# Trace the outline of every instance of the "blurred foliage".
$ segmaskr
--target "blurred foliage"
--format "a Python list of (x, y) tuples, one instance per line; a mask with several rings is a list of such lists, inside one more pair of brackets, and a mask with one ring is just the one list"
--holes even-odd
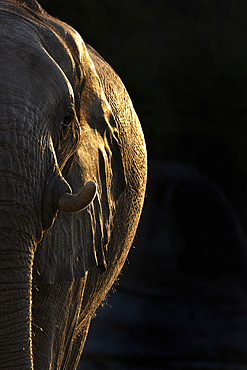
[(86, 42), (92, 45), (113, 67), (123, 80), (130, 94), (144, 129), (148, 148), (149, 158), (162, 158), (168, 160), (177, 160), (191, 164), (220, 184), (227, 193), (244, 192), (247, 185), (247, 56), (247, 2), (243, 0), (151, 0), (72, 0), (68, 1), (62, 0), (40, 0), (41, 5), (51, 14), (67, 22), (79, 31)]

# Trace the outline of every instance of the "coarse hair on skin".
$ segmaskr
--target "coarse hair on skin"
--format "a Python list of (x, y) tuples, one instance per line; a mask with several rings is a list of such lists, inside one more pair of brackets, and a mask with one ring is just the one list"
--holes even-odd
[(11, 2), (27, 7), (32, 10), (38, 13), (46, 14), (45, 10), (44, 10), (36, 0), (11, 0)]

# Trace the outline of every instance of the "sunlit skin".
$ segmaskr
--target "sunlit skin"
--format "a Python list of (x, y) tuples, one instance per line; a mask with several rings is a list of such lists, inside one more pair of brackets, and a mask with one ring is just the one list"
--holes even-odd
[(49, 16), (35, 0), (24, 1), (0, 0), (0, 201), (0, 369), (76, 369), (81, 355), (92, 316), (117, 277), (125, 261), (135, 234), (143, 204), (146, 182), (146, 148), (140, 124), (127, 92), (119, 77), (94, 49), (85, 43), (77, 32), (62, 22)]

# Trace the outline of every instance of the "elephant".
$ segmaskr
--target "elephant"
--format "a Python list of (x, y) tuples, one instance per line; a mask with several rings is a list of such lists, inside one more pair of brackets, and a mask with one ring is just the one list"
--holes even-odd
[(134, 237), (144, 202), (147, 172), (147, 157), (144, 137), (140, 123), (129, 96), (120, 78), (98, 53), (84, 41), (72, 27), (51, 16), (34, 0), (0, 0), (0, 213), (0, 369), (71, 369), (76, 369), (85, 343), (92, 316), (116, 280), (126, 259)]

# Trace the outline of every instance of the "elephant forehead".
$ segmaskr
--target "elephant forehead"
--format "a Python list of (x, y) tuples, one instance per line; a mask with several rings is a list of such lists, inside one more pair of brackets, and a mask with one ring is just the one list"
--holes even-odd
[(4, 11), (0, 7), (0, 47), (1, 51), (0, 56), (1, 82), (8, 81), (8, 83), (17, 83), (28, 90), (32, 87), (39, 86), (44, 89), (49, 85), (49, 90), (53, 87), (57, 87), (58, 93), (64, 87), (70, 90), (69, 92), (73, 95), (71, 85), (69, 81), (74, 69), (74, 63), (66, 44), (61, 40), (57, 34), (44, 24), (31, 20), (19, 15)]
[(40, 36), (40, 42), (42, 47), (54, 62), (61, 69), (68, 80), (70, 81), (71, 85), (74, 85), (76, 81), (74, 80), (77, 75), (77, 71), (76, 64), (74, 58), (71, 53), (70, 48), (65, 40), (47, 23), (46, 25), (42, 25), (38, 24), (37, 26), (37, 30)]
[(45, 103), (49, 99), (56, 100), (58, 103), (66, 98), (68, 101), (73, 99), (73, 91), (71, 85), (66, 76), (60, 67), (49, 54), (43, 46), (31, 39), (7, 37), (6, 33), (2, 34), (0, 26), (0, 47), (1, 51), (0, 56), (0, 94), (7, 98), (12, 97), (17, 94), (25, 94), (25, 96), (33, 96), (41, 103)]

